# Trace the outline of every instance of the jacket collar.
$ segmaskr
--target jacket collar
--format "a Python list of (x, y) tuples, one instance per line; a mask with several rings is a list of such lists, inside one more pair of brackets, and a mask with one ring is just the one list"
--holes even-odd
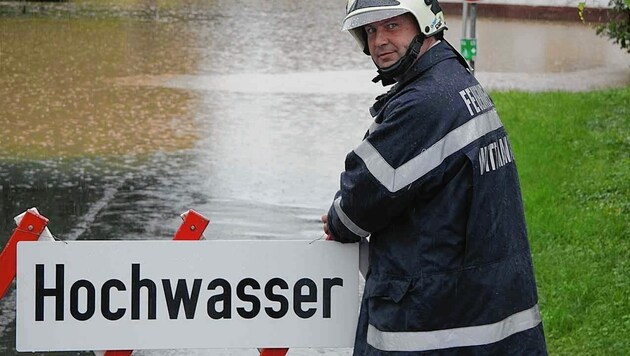
[(422, 75), (425, 72), (440, 62), (452, 58), (456, 58), (457, 54), (450, 44), (445, 40), (441, 40), (440, 42), (431, 47), (428, 51), (421, 55), (411, 68), (406, 72), (402, 76), (392, 89), (397, 90), (403, 87), (411, 81)]
[(402, 89), (408, 84), (416, 79), (440, 62), (448, 59), (455, 58), (466, 68), (470, 71), (470, 68), (467, 62), (454, 48), (447, 40), (443, 39), (440, 42), (431, 47), (428, 51), (421, 55), (418, 59), (412, 66), (388, 92), (381, 95), (376, 98), (376, 103), (369, 109), (373, 117), (377, 116), (386, 103)]
[(467, 62), (447, 40), (443, 39), (423, 54), (418, 59), (400, 79), (395, 85), (390, 88), (387, 92), (376, 97), (376, 103), (370, 108), (370, 112), (374, 118), (381, 110), (386, 103), (401, 90), (437, 64), (443, 61), (451, 58), (455, 58), (471, 73), (471, 69)]

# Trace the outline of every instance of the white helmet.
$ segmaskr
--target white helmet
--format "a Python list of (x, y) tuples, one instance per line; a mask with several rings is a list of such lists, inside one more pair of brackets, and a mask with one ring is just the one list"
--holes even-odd
[(365, 54), (369, 54), (367, 43), (366, 35), (362, 27), (368, 24), (398, 16), (408, 12), (414, 16), (424, 37), (432, 36), (446, 29), (447, 28), (442, 10), (437, 0), (348, 0), (346, 8), (346, 16), (343, 21), (342, 30), (348, 30), (360, 45)]

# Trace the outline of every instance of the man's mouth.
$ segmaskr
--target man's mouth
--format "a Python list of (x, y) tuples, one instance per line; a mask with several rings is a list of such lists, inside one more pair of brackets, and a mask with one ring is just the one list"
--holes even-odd
[(393, 51), (387, 51), (389, 52), (384, 52), (379, 54), (378, 57), (380, 58), (390, 55), (394, 53)]

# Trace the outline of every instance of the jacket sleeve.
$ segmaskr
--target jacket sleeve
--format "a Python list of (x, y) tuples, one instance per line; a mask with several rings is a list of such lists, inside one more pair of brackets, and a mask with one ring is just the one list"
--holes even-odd
[(409, 207), (420, 189), (434, 184), (431, 180), (439, 179), (439, 165), (424, 173), (422, 163), (431, 152), (424, 152), (429, 145), (440, 138), (439, 115), (427, 105), (423, 105), (422, 97), (415, 96), (412, 100), (407, 100), (403, 97), (390, 102), (383, 113), (384, 120), (372, 128), (360, 145), (347, 155), (345, 162), (345, 169), (341, 176), (340, 189), (337, 193), (328, 213), (329, 229), (338, 242), (357, 242), (384, 227)]

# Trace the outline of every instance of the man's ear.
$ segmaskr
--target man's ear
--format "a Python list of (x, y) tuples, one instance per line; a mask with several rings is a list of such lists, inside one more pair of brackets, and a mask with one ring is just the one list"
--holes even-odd
[(363, 28), (362, 26), (361, 33), (361, 34), (363, 38), (363, 43), (365, 43), (365, 45), (363, 51), (365, 54), (369, 56), (370, 55), (367, 38), (367, 33), (364, 26)]

